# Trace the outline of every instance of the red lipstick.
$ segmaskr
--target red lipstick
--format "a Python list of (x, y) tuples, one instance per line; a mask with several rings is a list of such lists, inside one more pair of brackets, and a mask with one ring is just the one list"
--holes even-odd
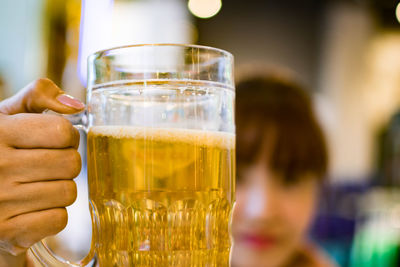
[(266, 249), (271, 247), (275, 245), (277, 242), (276, 238), (267, 235), (255, 234), (242, 234), (239, 238), (239, 242), (241, 242), (253, 248), (254, 249)]

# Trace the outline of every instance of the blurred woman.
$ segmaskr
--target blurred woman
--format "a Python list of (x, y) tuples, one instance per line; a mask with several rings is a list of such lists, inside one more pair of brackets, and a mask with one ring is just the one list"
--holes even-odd
[(237, 141), (237, 165), (238, 169), (237, 198), (233, 219), (232, 231), (234, 239), (232, 254), (232, 267), (294, 267), (301, 266), (314, 267), (319, 266), (324, 267), (335, 266), (320, 250), (307, 241), (307, 235), (315, 210), (319, 185), (324, 179), (328, 163), (326, 146), (323, 134), (314, 114), (310, 98), (302, 88), (288, 79), (266, 74), (257, 76), (244, 80), (237, 85), (236, 105)]

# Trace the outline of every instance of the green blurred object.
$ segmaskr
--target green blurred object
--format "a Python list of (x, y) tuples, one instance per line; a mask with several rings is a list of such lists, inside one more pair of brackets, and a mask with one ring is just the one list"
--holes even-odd
[(361, 201), (363, 206), (361, 210), (363, 220), (359, 223), (355, 236), (351, 253), (350, 267), (390, 267), (399, 266), (400, 224), (399, 189), (390, 188), (375, 188), (366, 198)]
[(356, 234), (353, 250), (352, 250), (350, 266), (353, 267), (387, 267), (398, 266), (399, 262), (398, 256), (399, 250), (398, 240), (397, 236), (390, 235), (389, 233), (377, 233), (381, 230), (375, 229), (365, 229)]

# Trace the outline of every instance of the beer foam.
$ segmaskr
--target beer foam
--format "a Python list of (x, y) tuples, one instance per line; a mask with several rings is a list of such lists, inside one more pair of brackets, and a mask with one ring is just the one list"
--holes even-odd
[(235, 134), (231, 133), (223, 132), (209, 131), (189, 129), (173, 128), (155, 128), (131, 126), (116, 126), (111, 125), (107, 126), (92, 126), (88, 134), (113, 137), (118, 139), (127, 138), (134, 138), (139, 139), (150, 138), (158, 140), (173, 142), (191, 143), (195, 143), (207, 146), (231, 149), (235, 148)]

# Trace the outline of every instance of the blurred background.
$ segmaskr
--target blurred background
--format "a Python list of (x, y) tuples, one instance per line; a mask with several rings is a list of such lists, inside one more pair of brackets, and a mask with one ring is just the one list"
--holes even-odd
[[(258, 64), (280, 66), (293, 70), (314, 96), (317, 111), (326, 133), (330, 151), (330, 180), (323, 190), (318, 214), (310, 235), (342, 266), (400, 266), (400, 91), (400, 7), (397, 0), (292, 0), (288, 1), (268, 0), (241, 1), (237, 0), (83, 0), (3, 0), (0, 10), (0, 100), (10, 96), (36, 78), (48, 77), (70, 94), (84, 101), (85, 95), (86, 55), (101, 49), (128, 44), (147, 43), (194, 43), (222, 48), (234, 54), (238, 78), (244, 66)], [(53, 245), (65, 248), (64, 254), (74, 250), (77, 258), (81, 257), (90, 243), (90, 219), (87, 210), (85, 171), (77, 180), (80, 188), (78, 203), (70, 207), (71, 223), (82, 227), (68, 227), (61, 235), (64, 245)]]

